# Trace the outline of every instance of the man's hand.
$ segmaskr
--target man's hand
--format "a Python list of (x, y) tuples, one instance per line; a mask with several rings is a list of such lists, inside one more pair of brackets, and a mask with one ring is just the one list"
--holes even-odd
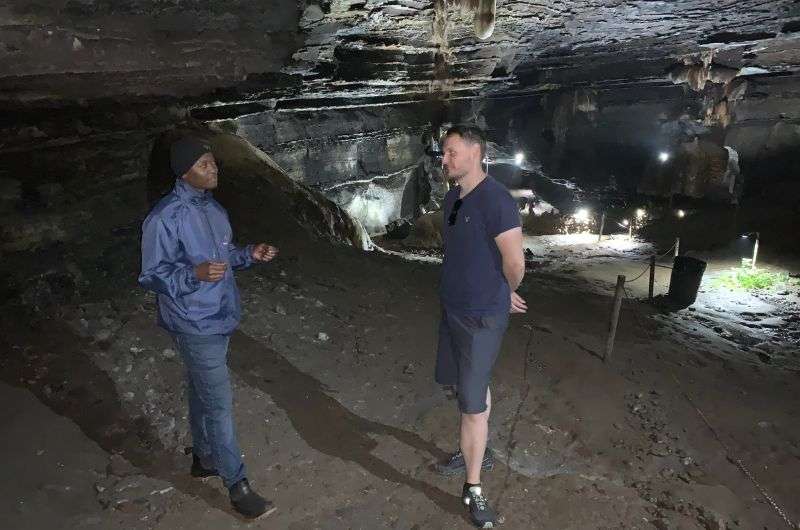
[(522, 313), (527, 313), (527, 304), (525, 300), (519, 295), (515, 292), (511, 292), (511, 303), (510, 312), (511, 314)]
[(228, 264), (224, 262), (205, 262), (198, 265), (194, 268), (194, 272), (197, 279), (201, 281), (211, 282), (215, 282), (219, 281), (223, 278), (228, 266)]
[(265, 262), (269, 262), (277, 256), (278, 252), (278, 248), (262, 243), (254, 245), (252, 252), (252, 256), (256, 261)]

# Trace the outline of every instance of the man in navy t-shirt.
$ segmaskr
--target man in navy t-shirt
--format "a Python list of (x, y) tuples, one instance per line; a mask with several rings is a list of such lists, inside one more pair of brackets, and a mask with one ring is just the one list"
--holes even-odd
[(467, 474), (461, 495), (474, 524), (480, 528), (492, 528), (498, 516), (489, 505), (480, 484), (481, 469), (492, 469), (493, 461), (486, 449), (491, 400), (489, 386), (492, 369), (498, 355), (510, 313), (524, 313), (527, 309), (526, 303), (515, 291), (522, 281), (525, 269), (519, 213), (516, 203), (504, 186), (485, 173), (482, 168), (486, 147), (485, 135), (479, 128), (472, 126), (454, 126), (446, 132), (443, 144), (443, 167), (453, 186), (446, 196), (444, 206), (444, 254), (440, 290), (442, 309), (435, 377), (438, 383), (456, 387), (461, 415), (460, 449), (445, 462), (438, 465), (437, 470), (444, 475)]

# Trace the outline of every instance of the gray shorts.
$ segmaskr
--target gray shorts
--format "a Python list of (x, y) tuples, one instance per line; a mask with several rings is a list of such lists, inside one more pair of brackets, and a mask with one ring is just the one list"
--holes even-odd
[(486, 397), (493, 367), (501, 348), (502, 340), (508, 325), (509, 317), (508, 313), (488, 316), (471, 316), (457, 315), (443, 309), (439, 332), (439, 339), (435, 375), (436, 382), (443, 385), (451, 385), (457, 388), (460, 411), (464, 414), (477, 414), (486, 411)]

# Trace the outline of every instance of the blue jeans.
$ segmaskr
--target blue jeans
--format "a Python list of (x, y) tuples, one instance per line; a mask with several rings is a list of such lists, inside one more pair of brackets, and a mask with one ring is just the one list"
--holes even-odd
[(205, 335), (173, 334), (173, 338), (187, 368), (188, 396), (190, 425), (193, 441), (193, 452), (200, 460), (204, 467), (216, 469), (223, 480), (225, 487), (229, 487), (245, 478), (245, 469), (236, 437), (233, 421), (233, 398), (227, 362), (227, 353), (229, 342), (229, 335)]

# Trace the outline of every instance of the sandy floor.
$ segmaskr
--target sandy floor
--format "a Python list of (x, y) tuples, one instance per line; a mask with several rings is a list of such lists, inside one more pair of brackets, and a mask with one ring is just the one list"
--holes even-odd
[[(318, 251), (286, 249), (277, 263), (239, 274), (245, 315), (230, 352), (239, 435), (252, 484), (279, 506), (267, 520), (245, 522), (230, 510), (221, 484), (217, 480), (197, 481), (188, 477), (187, 434), (181, 365), (167, 336), (153, 325), (153, 298), (131, 287), (114, 298), (62, 309), (61, 319), (4, 318), (0, 338), (7, 355), (2, 359), (5, 470), (2, 479), (1, 528), (217, 528), (469, 528), (458, 499), (461, 481), (439, 478), (429, 465), (456, 447), (456, 407), (431, 380), (439, 308), (436, 295), (438, 265), (321, 246)], [(800, 520), (800, 400), (788, 342), (770, 342), (794, 310), (790, 294), (775, 300), (746, 299), (733, 319), (716, 310), (712, 293), (703, 292), (694, 311), (665, 314), (635, 299), (646, 296), (646, 279), (633, 283), (623, 307), (613, 358), (602, 362), (612, 286), (617, 274), (636, 275), (645, 265), (651, 248), (619, 240), (571, 245), (541, 238), (527, 241), (537, 261), (520, 289), (531, 306), (528, 315), (513, 318), (496, 371), (490, 444), (500, 464), (483, 478), (488, 495), (506, 517), (505, 528), (578, 529), (609, 528), (788, 528), (787, 524), (731, 459), (739, 459), (792, 521)], [(764, 335), (775, 359), (768, 363), (714, 327), (755, 320), (760, 327), (746, 329)], [(657, 292), (666, 291), (668, 269), (659, 269)]]

